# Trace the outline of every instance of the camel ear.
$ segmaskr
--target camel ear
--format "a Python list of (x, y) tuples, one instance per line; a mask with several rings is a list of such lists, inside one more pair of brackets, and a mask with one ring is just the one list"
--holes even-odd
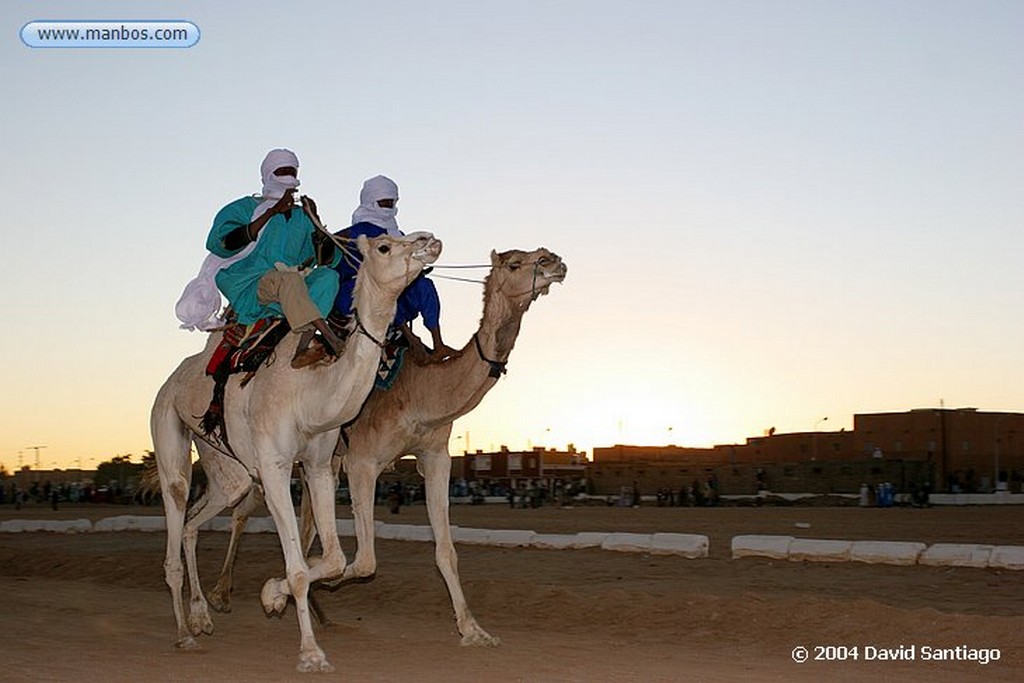
[(500, 258), (497, 252), (492, 249), (490, 256), (492, 266), (497, 266), (500, 262)]
[(369, 252), (369, 242), (368, 238), (364, 235), (359, 235), (356, 241), (357, 247), (360, 253), (364, 256)]

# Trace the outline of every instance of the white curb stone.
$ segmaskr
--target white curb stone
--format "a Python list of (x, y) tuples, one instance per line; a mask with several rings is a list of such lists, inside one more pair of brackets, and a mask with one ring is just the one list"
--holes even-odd
[(907, 566), (916, 564), (920, 555), (924, 552), (927, 546), (923, 543), (917, 542), (864, 541), (855, 541), (852, 546), (849, 560), (873, 564), (887, 564), (903, 566)]
[(275, 534), (277, 531), (273, 518), (269, 516), (257, 517), (250, 518), (245, 528), (245, 532), (254, 534), (265, 533)]
[(791, 536), (767, 535), (739, 535), (732, 538), (731, 546), (733, 559), (745, 557), (764, 557), (772, 559), (787, 559), (789, 552), (789, 547), (795, 539)]
[(487, 539), (489, 545), (508, 548), (517, 547), (529, 547), (532, 543), (536, 533), (528, 530), (490, 530)]
[(575, 539), (572, 548), (577, 549), (600, 547), (610, 534), (605, 532), (580, 532), (575, 535)]
[[(211, 519), (203, 523), (200, 527), (200, 531), (231, 532), (231, 517), (219, 516)], [(246, 526), (246, 531), (250, 531), (249, 526), (255, 520), (249, 520)]]
[(485, 529), (459, 527), (452, 530), (453, 542), (472, 545), (486, 545), (488, 541), (489, 530)]
[(10, 520), (0, 523), (0, 533), (18, 533), (44, 531), (58, 533), (79, 533), (92, 531), (92, 525), (86, 518), (77, 520)]
[(102, 519), (93, 524), (93, 530), (97, 532), (118, 531), (162, 531), (166, 530), (165, 518), (161, 516), (140, 516), (122, 515)]
[(407, 524), (391, 524), (385, 523), (376, 528), (377, 537), (386, 540), (415, 541), (433, 541), (432, 529), (428, 526), (422, 526)]
[(571, 549), (576, 541), (575, 535), (563, 534), (535, 534), (531, 542), (532, 547), (544, 549)]
[(130, 530), (148, 532), (161, 532), (166, 530), (166, 521), (164, 516), (128, 516), (127, 521), (127, 529)]
[(996, 546), (993, 550), (988, 565), (991, 568), (996, 568), (1014, 570), (1024, 570), (1024, 547), (1020, 546)]
[(810, 539), (794, 539), (789, 548), (788, 560), (795, 561), (841, 562), (849, 560), (853, 542), (851, 541)]
[(79, 519), (77, 520), (70, 520), (65, 523), (64, 531), (67, 533), (90, 533), (93, 529), (93, 524), (87, 519)]
[(110, 517), (99, 520), (93, 524), (93, 528), (94, 532), (104, 532), (123, 531), (127, 529), (127, 521), (122, 517)]
[(679, 555), (689, 559), (707, 558), (709, 551), (709, 539), (706, 535), (674, 533), (653, 533), (651, 537), (651, 550), (652, 554)]
[(601, 549), (623, 552), (651, 552), (652, 543), (650, 534), (620, 533), (610, 533), (601, 544)]
[(989, 562), (994, 546), (990, 545), (968, 544), (947, 544), (942, 543), (929, 546), (918, 559), (919, 564), (930, 566), (946, 566), (983, 568), (989, 566)]

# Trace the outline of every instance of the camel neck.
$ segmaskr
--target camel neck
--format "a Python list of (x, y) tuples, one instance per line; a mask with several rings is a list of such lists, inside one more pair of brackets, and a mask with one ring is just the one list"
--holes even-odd
[(357, 315), (357, 319), (372, 340), (381, 340), (385, 337), (388, 326), (394, 317), (397, 305), (397, 297), (386, 295), (370, 278), (362, 279), (357, 276), (357, 283), (353, 293), (353, 309)]

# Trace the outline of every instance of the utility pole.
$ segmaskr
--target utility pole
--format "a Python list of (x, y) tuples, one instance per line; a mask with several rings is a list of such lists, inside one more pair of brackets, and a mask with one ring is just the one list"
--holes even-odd
[(827, 415), (817, 420), (814, 425), (813, 433), (812, 437), (813, 443), (813, 449), (812, 460), (816, 461), (818, 454), (818, 426), (823, 422), (828, 420)]
[(940, 398), (940, 422), (941, 444), (940, 458), (941, 466), (939, 490), (945, 491), (949, 490), (948, 456), (947, 435), (947, 418), (944, 399)]
[(29, 446), (24, 448), (35, 450), (35, 465), (37, 470), (41, 469), (40, 456), (39, 451), (48, 447), (44, 445), (38, 445), (36, 446)]

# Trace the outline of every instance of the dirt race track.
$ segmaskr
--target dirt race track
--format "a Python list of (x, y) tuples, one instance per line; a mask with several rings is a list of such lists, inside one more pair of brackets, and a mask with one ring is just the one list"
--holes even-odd
[[(292, 605), (281, 618), (264, 616), (258, 599), (263, 580), (284, 572), (276, 535), (246, 535), (241, 550), (231, 614), (214, 614), (215, 634), (201, 638), (202, 650), (191, 654), (173, 650), (174, 620), (162, 572), (165, 534), (132, 532), (69, 535), (30, 533), (0, 535), (0, 589), (5, 597), (0, 615), (0, 681), (453, 681), (959, 681), (1024, 681), (1024, 571), (729, 559), (729, 542), (733, 535), (758, 533), (829, 539), (958, 542), (1024, 545), (1024, 509), (1005, 507), (906, 509), (808, 508), (605, 508), (514, 510), (493, 506), (452, 508), (453, 523), (465, 527), (527, 529), (543, 533), (602, 531), (702, 533), (711, 539), (711, 558), (698, 560), (594, 550), (503, 549), (458, 545), (461, 575), (470, 606), (483, 627), (503, 640), (498, 648), (460, 647), (445, 586), (434, 566), (432, 543), (378, 541), (378, 574), (373, 581), (318, 594), (334, 625), (317, 628), (317, 639), (338, 671), (331, 674), (297, 674), (298, 630)], [(9, 505), (0, 507), (0, 519), (95, 519), (122, 514), (161, 514), (161, 508), (66, 506), (57, 513), (38, 505), (16, 511)], [(200, 539), (200, 567), (206, 586), (214, 584), (228, 536), (208, 531)], [(924, 648), (999, 649), (999, 661), (924, 661)], [(915, 647), (913, 661), (864, 660), (870, 648)], [(814, 661), (817, 646), (857, 647), (858, 660)], [(426, 524), (425, 508), (413, 506), (394, 516), (378, 506), (378, 520)], [(791, 652), (802, 645), (813, 660), (796, 664)], [(350, 559), (355, 539), (341, 539)], [(844, 651), (820, 650), (834, 657)]]

